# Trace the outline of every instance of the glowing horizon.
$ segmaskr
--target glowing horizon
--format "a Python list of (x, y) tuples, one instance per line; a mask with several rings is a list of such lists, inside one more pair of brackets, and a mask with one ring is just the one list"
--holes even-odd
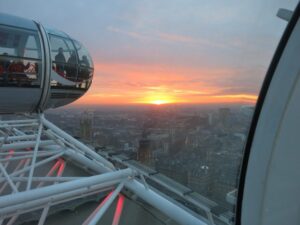
[(88, 93), (72, 104), (77, 105), (109, 105), (154, 104), (158, 105), (165, 104), (216, 104), (233, 103), (254, 104), (257, 99), (257, 94), (239, 92), (233, 93), (232, 88), (227, 91), (228, 87), (214, 84), (214, 82), (228, 77), (228, 79), (240, 72), (229, 68), (208, 69), (200, 68), (171, 67), (159, 65), (118, 64), (102, 63), (95, 63), (95, 74), (92, 86)]
[(72, 104), (73, 105), (170, 105), (174, 104), (178, 105), (182, 104), (183, 105), (190, 104), (199, 105), (204, 104), (202, 105), (217, 104), (255, 104), (258, 97), (258, 96), (253, 95), (246, 96), (248, 95), (238, 94), (239, 95), (227, 97), (226, 95), (222, 96), (213, 96), (202, 98), (201, 100), (195, 101), (169, 101), (160, 99), (149, 101), (141, 102), (143, 101), (138, 101), (126, 102), (121, 100), (127, 100), (125, 99), (117, 99), (121, 101), (116, 101), (116, 99), (114, 98), (105, 98), (105, 96), (99, 98), (99, 99), (87, 96), (81, 98)]

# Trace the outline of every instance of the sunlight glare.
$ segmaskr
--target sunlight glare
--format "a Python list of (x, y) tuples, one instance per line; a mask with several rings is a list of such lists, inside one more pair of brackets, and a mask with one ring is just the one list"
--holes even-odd
[(164, 100), (155, 100), (151, 102), (152, 104), (159, 105), (170, 103), (168, 101)]

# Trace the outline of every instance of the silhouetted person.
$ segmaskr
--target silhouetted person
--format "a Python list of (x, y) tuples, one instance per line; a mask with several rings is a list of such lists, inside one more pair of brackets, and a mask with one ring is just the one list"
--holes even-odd
[(63, 53), (63, 49), (61, 46), (58, 50), (58, 54), (55, 57), (56, 68), (56, 72), (61, 75), (64, 75), (64, 68), (66, 61), (65, 57)]
[(81, 79), (86, 79), (88, 78), (90, 73), (89, 70), (90, 64), (86, 55), (84, 55), (83, 54), (82, 59), (80, 62), (81, 65), (80, 76)]
[(66, 70), (67, 77), (72, 79), (73, 81), (76, 77), (77, 71), (76, 65), (77, 67), (77, 59), (75, 51), (72, 51), (71, 54), (70, 58), (68, 60)]
[(83, 55), (82, 58), (81, 63), (83, 66), (90, 67), (90, 65), (88, 59), (86, 55)]

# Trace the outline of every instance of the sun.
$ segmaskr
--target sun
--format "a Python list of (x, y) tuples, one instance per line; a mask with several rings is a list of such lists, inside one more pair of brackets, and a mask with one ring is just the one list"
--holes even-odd
[(168, 101), (164, 100), (155, 100), (151, 102), (152, 104), (159, 105), (170, 103)]
[[(155, 90), (146, 91), (141, 98), (136, 101), (137, 103), (148, 104), (157, 105), (161, 105), (170, 104), (176, 102), (176, 100), (174, 96), (170, 94), (171, 91), (164, 90), (166, 89), (164, 88), (163, 90), (159, 90), (163, 88), (157, 87), (155, 87)], [(152, 88), (154, 88), (153, 86)]]

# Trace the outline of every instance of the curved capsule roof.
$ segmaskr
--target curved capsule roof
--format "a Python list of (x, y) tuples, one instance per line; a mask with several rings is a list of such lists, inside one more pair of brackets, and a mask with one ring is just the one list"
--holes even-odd
[(38, 29), (34, 21), (27, 19), (19, 17), (16, 16), (3, 13), (0, 13), (0, 23), (1, 25), (5, 25), (10, 26), (23, 28), (33, 30), (38, 30)]
[(0, 13), (0, 93), (2, 97), (0, 100), (0, 113), (32, 112), (37, 111), (43, 111), (48, 108), (53, 108), (68, 104), (74, 101), (80, 97), (87, 91), (91, 84), (93, 75), (93, 62), (88, 52), (82, 44), (69, 36), (65, 33), (54, 29), (45, 28), (40, 24), (36, 22), (18, 17)]
[(51, 34), (66, 38), (70, 38), (69, 35), (66, 34), (66, 33), (59, 30), (53, 29), (54, 28), (45, 27), (46, 32), (49, 34)]

